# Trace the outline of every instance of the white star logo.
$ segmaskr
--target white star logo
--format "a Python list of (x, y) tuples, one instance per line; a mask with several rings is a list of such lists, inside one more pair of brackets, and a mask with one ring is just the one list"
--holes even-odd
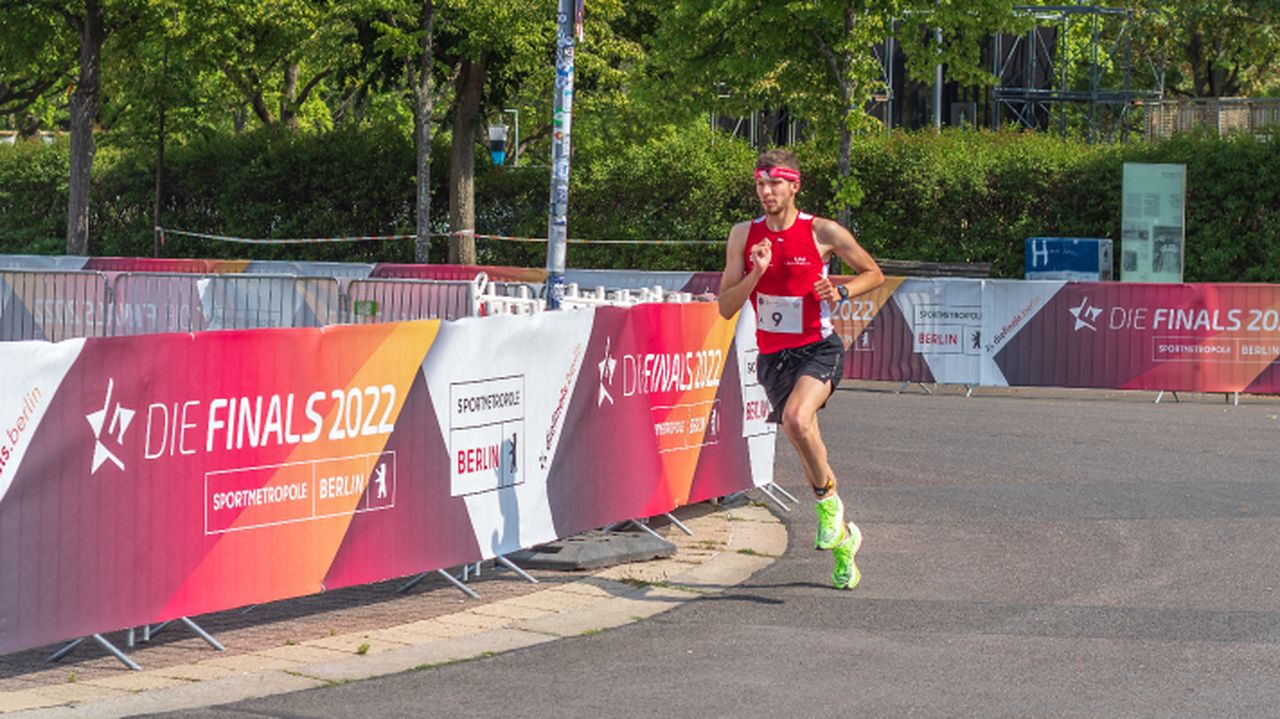
[(1099, 307), (1092, 307), (1088, 306), (1088, 298), (1082, 298), (1081, 305), (1068, 309), (1075, 319), (1074, 331), (1079, 331), (1084, 327), (1096, 332), (1096, 327), (1091, 323), (1096, 321), (1103, 310)]
[(608, 391), (607, 385), (611, 385), (614, 377), (617, 361), (610, 354), (610, 349), (611, 339), (606, 339), (606, 348), (603, 360), (598, 365), (600, 376), (600, 381), (598, 397), (598, 408), (607, 398), (611, 405), (615, 401)]
[(125, 470), (123, 462), (102, 443), (102, 434), (105, 427), (109, 436), (115, 435), (117, 444), (123, 445), (125, 434), (135, 414), (134, 410), (126, 409), (117, 403), (111, 417), (110, 425), (106, 427), (106, 420), (111, 404), (111, 398), (114, 384), (113, 379), (109, 378), (103, 409), (86, 414), (86, 419), (94, 432), (95, 444), (91, 474), (95, 474), (106, 461), (111, 461), (121, 471)]

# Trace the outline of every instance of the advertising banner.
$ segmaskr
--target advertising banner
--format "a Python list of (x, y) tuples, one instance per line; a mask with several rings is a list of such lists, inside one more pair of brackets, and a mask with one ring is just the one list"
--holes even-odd
[(1239, 284), (1141, 284), (988, 281), (983, 306), (985, 349), (983, 384), (1161, 390), (1274, 393), (1280, 390), (1280, 376), (1275, 367), (1280, 351), (1280, 286)]
[(753, 348), (734, 345), (734, 324), (720, 318), (714, 304), (656, 305), (505, 317), (292, 329), (218, 332), (0, 344), (0, 522), (0, 653), (106, 631), (470, 563), (623, 519), (646, 516), (771, 481), (773, 434), (750, 421), (740, 359)]
[(980, 331), (982, 314), (982, 279), (919, 279), (887, 278), (885, 284), (877, 291), (842, 304), (836, 309), (835, 324), (847, 347), (844, 376), (850, 378), (911, 382), (973, 384), (978, 382), (981, 363)]

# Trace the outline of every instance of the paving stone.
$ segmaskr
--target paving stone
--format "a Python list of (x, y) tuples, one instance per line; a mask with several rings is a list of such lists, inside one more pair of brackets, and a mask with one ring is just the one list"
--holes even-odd
[(45, 686), (30, 690), (36, 694), (56, 700), (62, 703), (81, 703), (104, 699), (121, 695), (125, 690), (113, 689), (76, 682)]
[(252, 653), (248, 653), (207, 660), (201, 664), (228, 669), (241, 675), (274, 670), (284, 670), (296, 668), (300, 663), (275, 657), (266, 656)]
[(214, 666), (202, 662), (165, 668), (156, 670), (166, 676), (185, 681), (206, 681), (228, 677), (240, 673), (226, 667)]
[(132, 671), (115, 676), (85, 680), (79, 683), (88, 686), (94, 686), (113, 690), (134, 692), (157, 689), (177, 684), (181, 681), (168, 676), (163, 670), (149, 670), (138, 672)]
[(33, 689), (25, 689), (23, 690), (0, 693), (0, 714), (3, 714), (60, 705), (65, 703), (58, 699), (52, 698)]
[(389, 628), (369, 633), (368, 637), (410, 645), (414, 645), (442, 639), (451, 638), (472, 633), (472, 629), (461, 625), (442, 622), (437, 619), (426, 620)]
[(477, 632), (501, 628), (510, 623), (507, 618), (478, 613), (473, 609), (468, 611), (440, 617), (439, 622), (464, 626)]
[(512, 600), (503, 600), (472, 609), (471, 611), (477, 614), (492, 616), (508, 620), (507, 624), (515, 620), (530, 619), (553, 612), (551, 610), (528, 607), (513, 603)]
[(359, 651), (362, 646), (369, 645), (363, 654), (376, 654), (404, 647), (403, 643), (383, 638), (374, 637), (371, 632), (366, 634), (347, 634), (315, 640), (304, 643), (304, 646), (326, 649), (346, 655), (359, 655)]
[(332, 661), (342, 658), (350, 652), (314, 645), (294, 645), (256, 651), (255, 655), (277, 658), (301, 664), (306, 664), (325, 661)]
[(374, 656), (362, 657), (359, 661), (349, 660), (306, 666), (302, 672), (306, 677), (328, 681), (353, 681), (479, 657), (543, 643), (550, 640), (549, 636), (508, 628), (504, 628), (471, 635), (406, 647)]

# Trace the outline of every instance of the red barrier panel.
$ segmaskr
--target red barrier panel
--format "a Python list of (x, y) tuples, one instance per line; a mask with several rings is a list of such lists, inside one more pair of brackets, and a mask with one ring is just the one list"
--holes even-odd
[(0, 343), (0, 564), (0, 654), (59, 640), (474, 562), (620, 520), (654, 514), (771, 481), (773, 435), (747, 431), (734, 327), (705, 302), (599, 309), (451, 323), (428, 321), (324, 328), (150, 335), (46, 344)]
[(982, 381), (987, 384), (1187, 391), (1280, 393), (1280, 372), (1276, 361), (1280, 354), (1280, 286), (1253, 284), (1171, 284), (1008, 282), (993, 281), (984, 286), (984, 336), (990, 338), (985, 350), (991, 362)]

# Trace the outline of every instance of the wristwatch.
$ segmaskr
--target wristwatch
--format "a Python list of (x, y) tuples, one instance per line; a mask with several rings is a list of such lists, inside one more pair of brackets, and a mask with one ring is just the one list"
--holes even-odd
[(837, 286), (837, 291), (841, 302), (846, 302), (849, 300), (850, 296), (848, 289), (844, 284)]

